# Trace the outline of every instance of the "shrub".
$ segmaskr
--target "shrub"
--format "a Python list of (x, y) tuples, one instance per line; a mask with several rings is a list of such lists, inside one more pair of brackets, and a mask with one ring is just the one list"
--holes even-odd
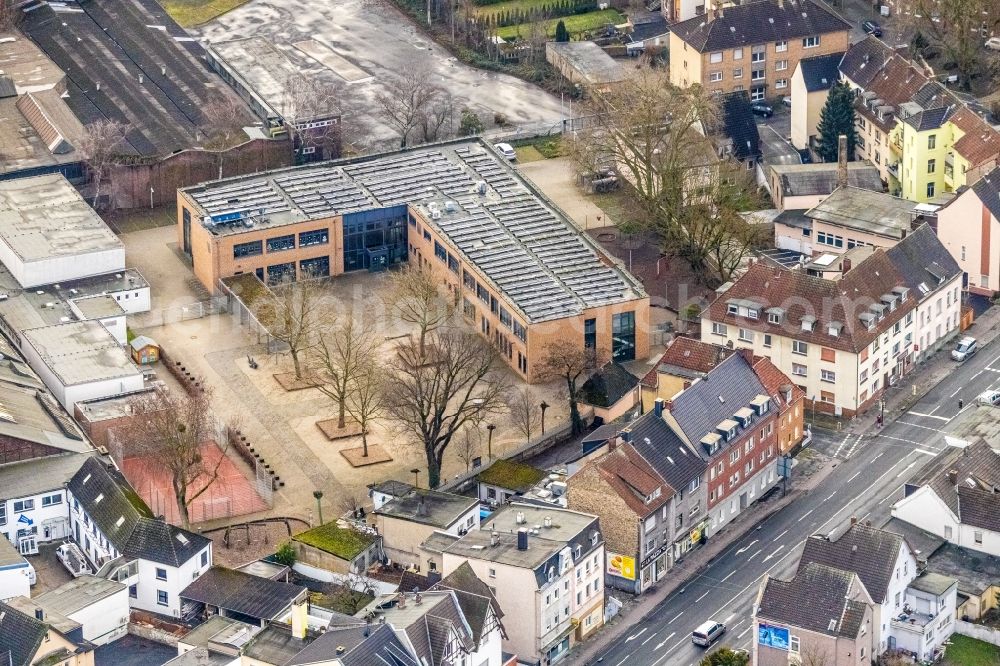
[(276, 551), (273, 558), (278, 563), (290, 567), (294, 565), (296, 561), (296, 553), (294, 548), (290, 542), (284, 542)]

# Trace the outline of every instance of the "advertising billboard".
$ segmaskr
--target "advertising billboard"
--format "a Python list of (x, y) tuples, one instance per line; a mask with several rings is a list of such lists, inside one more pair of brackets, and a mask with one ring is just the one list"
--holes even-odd
[(635, 558), (609, 552), (606, 554), (607, 568), (607, 573), (619, 577), (629, 580), (635, 580), (636, 576)]
[(778, 627), (761, 623), (758, 627), (758, 644), (782, 650), (789, 651), (789, 629), (782, 627)]

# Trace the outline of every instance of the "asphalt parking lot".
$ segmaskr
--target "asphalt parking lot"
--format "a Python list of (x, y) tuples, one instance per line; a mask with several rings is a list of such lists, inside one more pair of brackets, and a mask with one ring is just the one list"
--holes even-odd
[(345, 124), (351, 122), (374, 141), (390, 144), (398, 139), (394, 130), (383, 122), (373, 110), (376, 97), (383, 90), (389, 77), (412, 66), (426, 66), (432, 73), (429, 82), (441, 86), (455, 98), (455, 125), (462, 108), (467, 106), (477, 111), (488, 129), (492, 128), (494, 111), (503, 113), (511, 126), (549, 128), (558, 124), (562, 117), (559, 99), (526, 82), (507, 75), (475, 69), (459, 62), (422, 32), (404, 15), (386, 0), (346, 0), (339, 2), (314, 2), (307, 0), (254, 0), (191, 32), (203, 40), (215, 42), (254, 37), (265, 38), (280, 49), (295, 65), (304, 68), (316, 67), (293, 44), (313, 39), (366, 73), (370, 77), (344, 84)]
[(158, 643), (129, 634), (116, 641), (99, 647), (95, 652), (95, 663), (99, 666), (159, 666), (178, 656), (177, 648)]

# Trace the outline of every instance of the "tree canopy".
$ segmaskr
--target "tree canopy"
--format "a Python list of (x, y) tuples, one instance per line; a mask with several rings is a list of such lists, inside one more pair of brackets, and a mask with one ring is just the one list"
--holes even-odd
[(857, 139), (857, 133), (855, 123), (854, 96), (849, 86), (844, 82), (838, 82), (830, 89), (826, 103), (822, 111), (817, 129), (819, 136), (818, 153), (825, 162), (836, 162), (838, 158), (839, 135), (846, 135), (848, 146), (848, 160), (853, 160)]

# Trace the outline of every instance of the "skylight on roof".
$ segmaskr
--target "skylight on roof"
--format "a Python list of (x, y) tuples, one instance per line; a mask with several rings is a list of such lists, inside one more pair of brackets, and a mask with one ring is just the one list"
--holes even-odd
[(116, 521), (115, 526), (116, 527), (120, 527), (124, 522), (124, 516), (120, 516), (118, 520)]
[(188, 545), (189, 541), (185, 535), (181, 533), (176, 533), (175, 537), (180, 543), (184, 545)]
[(95, 498), (94, 503), (98, 504), (102, 501), (104, 497), (103, 492), (102, 494), (98, 494)]

